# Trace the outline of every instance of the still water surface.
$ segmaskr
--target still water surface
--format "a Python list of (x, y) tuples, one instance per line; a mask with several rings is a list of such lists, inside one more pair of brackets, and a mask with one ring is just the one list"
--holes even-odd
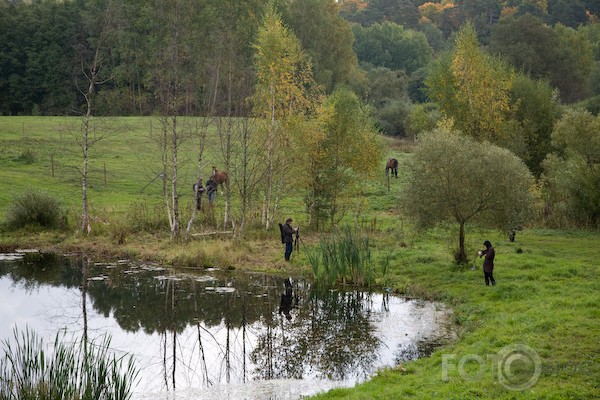
[(284, 278), (261, 274), (250, 274), (217, 270), (195, 271), (165, 269), (161, 265), (125, 261), (98, 262), (85, 257), (66, 257), (48, 254), (17, 253), (0, 255), (0, 340), (10, 340), (14, 328), (35, 330), (48, 343), (52, 343), (57, 332), (63, 330), (74, 336), (82, 335), (85, 329), (91, 339), (111, 335), (111, 350), (119, 354), (131, 353), (140, 372), (133, 399), (295, 399), (335, 387), (352, 386), (369, 378), (378, 368), (397, 365), (407, 360), (428, 355), (436, 345), (453, 336), (448, 324), (449, 310), (440, 304), (360, 291), (317, 291), (305, 280), (295, 278), (287, 289)]

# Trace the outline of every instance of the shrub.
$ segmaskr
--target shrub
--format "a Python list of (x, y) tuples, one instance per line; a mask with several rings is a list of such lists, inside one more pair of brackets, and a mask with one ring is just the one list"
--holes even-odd
[(16, 196), (13, 201), (6, 214), (5, 223), (9, 229), (17, 229), (29, 226), (36, 226), (48, 228), (57, 228), (65, 225), (66, 222), (64, 210), (59, 200), (47, 193), (42, 191), (36, 191), (31, 189), (21, 194)]
[(16, 158), (16, 161), (25, 164), (32, 164), (34, 163), (36, 158), (35, 154), (32, 150), (28, 149), (24, 151)]

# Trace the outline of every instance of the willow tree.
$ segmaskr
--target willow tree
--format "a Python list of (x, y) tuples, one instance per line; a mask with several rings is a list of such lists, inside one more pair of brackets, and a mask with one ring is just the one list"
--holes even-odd
[(467, 223), (506, 230), (522, 225), (527, 219), (532, 201), (531, 189), (534, 182), (533, 177), (521, 159), (506, 149), (487, 143), (478, 142), (448, 126), (443, 126), (423, 135), (410, 163), (408, 182), (403, 195), (403, 203), (409, 215), (414, 216), (421, 227), (427, 227), (449, 222), (458, 224), (458, 248), (455, 254), (455, 260), (459, 263), (466, 263), (468, 259), (465, 249), (465, 230)]
[(255, 59), (256, 79), (255, 94), (253, 100), (253, 114), (266, 123), (262, 132), (264, 136), (264, 155), (267, 166), (262, 211), (262, 222), (267, 230), (270, 227), (277, 212), (281, 195), (286, 189), (288, 178), (286, 168), (288, 164), (285, 154), (290, 148), (288, 125), (289, 121), (310, 111), (314, 104), (310, 94), (315, 87), (309, 60), (295, 35), (283, 25), (281, 17), (269, 4), (259, 28), (255, 45), (256, 55)]
[(471, 24), (465, 24), (458, 33), (454, 49), (450, 54), (442, 58), (434, 64), (426, 80), (429, 97), (440, 106), (440, 110), (447, 116), (452, 118), (459, 129), (465, 133), (479, 140), (487, 140), (497, 143), (505, 143), (510, 140), (506, 125), (511, 113), (510, 94), (514, 79), (514, 72), (502, 61), (487, 54), (479, 48), (476, 32)]

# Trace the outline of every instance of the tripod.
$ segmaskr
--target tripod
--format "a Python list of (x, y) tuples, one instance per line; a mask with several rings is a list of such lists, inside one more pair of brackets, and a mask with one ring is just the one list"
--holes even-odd
[(298, 253), (299, 252), (300, 244), (301, 241), (303, 243), (302, 239), (299, 234), (299, 227), (296, 231), (295, 235), (294, 246), (294, 251), (295, 249)]

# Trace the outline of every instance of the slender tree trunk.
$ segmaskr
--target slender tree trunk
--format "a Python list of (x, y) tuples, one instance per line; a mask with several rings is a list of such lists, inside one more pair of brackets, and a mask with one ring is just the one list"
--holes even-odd
[(457, 256), (457, 260), (456, 261), (460, 264), (462, 264), (466, 263), (467, 259), (465, 249), (465, 232), (464, 228), (465, 222), (460, 222), (459, 225), (459, 252)]
[(172, 169), (171, 190), (173, 219), (173, 223), (171, 231), (171, 237), (173, 238), (179, 236), (179, 232), (180, 224), (179, 220), (178, 197), (177, 190), (178, 168), (178, 147), (179, 141), (177, 129), (177, 119), (174, 115), (172, 122)]
[(95, 91), (95, 87), (97, 80), (97, 65), (99, 61), (99, 49), (97, 48), (88, 78), (88, 88), (85, 95), (86, 105), (86, 112), (83, 119), (82, 146), (83, 154), (82, 183), (82, 232), (88, 235), (91, 229), (89, 222), (89, 209), (87, 191), (88, 168), (89, 156), (89, 148), (90, 144), (89, 139), (89, 134), (90, 122), (92, 117), (93, 103)]
[[(274, 93), (272, 93), (271, 110), (271, 116), (269, 132), (268, 149), (268, 163), (267, 184), (267, 188), (265, 206), (264, 224), (266, 230), (269, 230), (273, 216), (272, 215), (271, 205), (273, 196), (274, 186), (275, 140), (275, 106)], [(275, 90), (272, 87), (272, 92)]]

